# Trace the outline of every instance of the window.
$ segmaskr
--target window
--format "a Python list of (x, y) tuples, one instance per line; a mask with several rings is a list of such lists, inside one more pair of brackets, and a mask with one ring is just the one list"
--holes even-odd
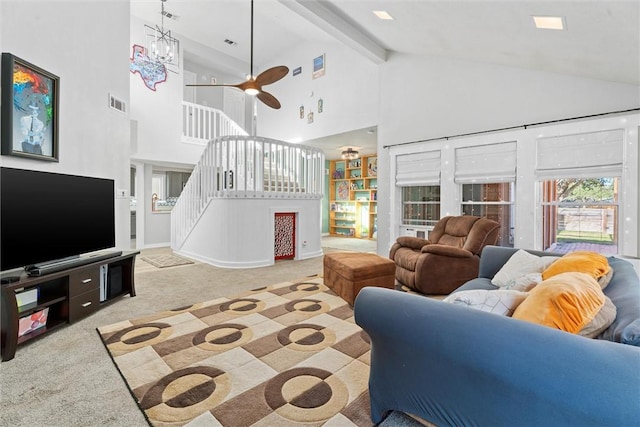
[(423, 227), (423, 231), (418, 231), (419, 235), (428, 235), (427, 230), (431, 230), (440, 218), (440, 167), (441, 161), (440, 150), (398, 155), (396, 159), (396, 186), (402, 187), (402, 225)]
[(537, 154), (536, 177), (541, 184), (540, 199), (542, 210), (542, 239), (543, 249), (562, 253), (577, 250), (588, 250), (608, 254), (618, 253), (619, 178), (623, 173), (624, 132), (621, 128), (594, 132), (543, 138), (537, 140)]
[(163, 172), (153, 172), (152, 177), (152, 193), (156, 195), (161, 200), (165, 198), (166, 178), (166, 174)]
[(503, 183), (469, 184), (462, 184), (462, 202), (461, 206), (462, 214), (487, 218), (498, 222), (501, 226), (499, 238), (496, 244), (500, 246), (504, 246), (513, 247), (514, 189), (514, 182), (505, 182)]
[(564, 253), (576, 250), (587, 250), (607, 254), (616, 254), (618, 250), (618, 215), (619, 209), (618, 178), (612, 177), (601, 177), (597, 178), (566, 178), (541, 181), (543, 233), (543, 248), (550, 251)]
[(152, 211), (171, 211), (175, 205), (180, 195), (190, 176), (190, 172), (168, 171), (153, 171), (152, 176)]
[(440, 218), (440, 185), (432, 185), (430, 186), (415, 186), (402, 188), (403, 218), (403, 225), (427, 226), (431, 227), (435, 225)]
[(456, 160), (454, 181), (462, 186), (461, 213), (465, 215), (484, 217), (498, 222), (501, 227), (497, 245), (512, 247), (514, 240), (513, 236), (515, 215), (514, 211), (517, 146), (515, 141), (504, 142), (456, 148), (455, 156)]

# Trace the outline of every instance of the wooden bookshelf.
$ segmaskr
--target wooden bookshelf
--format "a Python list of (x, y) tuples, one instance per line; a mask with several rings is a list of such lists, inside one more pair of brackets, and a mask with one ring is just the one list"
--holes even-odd
[(330, 162), (329, 209), (329, 233), (333, 236), (339, 236), (371, 239), (375, 238), (377, 227), (377, 155), (371, 155), (352, 160), (336, 160)]

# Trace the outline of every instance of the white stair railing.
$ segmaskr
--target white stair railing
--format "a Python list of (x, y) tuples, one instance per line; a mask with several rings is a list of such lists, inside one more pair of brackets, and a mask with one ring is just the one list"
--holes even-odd
[(224, 113), (220, 110), (193, 103), (182, 101), (182, 141), (204, 145), (206, 145), (208, 141), (223, 135), (247, 135), (246, 131)]
[(319, 149), (266, 138), (241, 135), (231, 135), (216, 138), (208, 142), (198, 163), (194, 169), (171, 213), (171, 247), (175, 251), (180, 249), (200, 216), (213, 198), (308, 199), (322, 199), (324, 192), (324, 153)]

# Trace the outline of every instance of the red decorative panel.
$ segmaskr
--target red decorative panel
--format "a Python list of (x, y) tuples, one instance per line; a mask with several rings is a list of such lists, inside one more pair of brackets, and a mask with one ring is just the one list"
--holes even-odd
[(295, 223), (295, 213), (275, 213), (275, 230), (274, 234), (275, 238), (274, 247), (275, 260), (286, 259), (291, 259), (295, 258), (295, 234), (296, 230)]

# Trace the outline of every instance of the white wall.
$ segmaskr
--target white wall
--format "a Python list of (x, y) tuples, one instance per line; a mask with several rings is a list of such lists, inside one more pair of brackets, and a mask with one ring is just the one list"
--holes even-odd
[[(153, 212), (150, 208), (152, 194), (151, 187), (151, 172), (157, 164), (165, 168), (173, 165), (178, 169), (191, 169), (198, 161), (205, 146), (181, 142), (182, 128), (181, 104), (184, 89), (183, 74), (167, 72), (167, 80), (156, 85), (154, 92), (145, 85), (139, 73), (128, 73), (131, 96), (131, 120), (135, 125), (131, 127), (132, 139), (131, 161), (137, 165), (136, 172), (141, 182), (136, 190), (137, 210), (136, 220), (137, 224), (136, 248), (170, 246), (170, 214)], [(136, 17), (130, 16), (130, 39), (128, 43), (128, 55), (132, 56), (132, 48), (134, 44), (145, 46), (144, 24), (154, 27), (155, 23), (145, 22)]]
[[(378, 253), (386, 254), (395, 237), (395, 225), (392, 221), (391, 212), (399, 202), (391, 191), (390, 160), (388, 145), (545, 121), (640, 107), (640, 90), (638, 86), (586, 79), (556, 74), (442, 58), (424, 58), (399, 54), (390, 56), (388, 61), (380, 66), (380, 113), (378, 117)], [(418, 75), (420, 84), (405, 84), (415, 80)], [(532, 227), (529, 231), (532, 239), (535, 232)], [(516, 222), (522, 222), (526, 218), (516, 218)]]
[[(378, 67), (354, 52), (348, 47), (338, 44), (301, 44), (294, 50), (287, 52), (282, 57), (274, 59), (270, 66), (285, 65), (291, 70), (288, 75), (280, 81), (265, 87), (266, 91), (271, 93), (283, 104), (280, 110), (274, 110), (258, 102), (258, 114), (257, 125), (258, 135), (290, 142), (304, 141), (321, 137), (376, 125), (378, 121), (379, 86), (378, 75)], [(312, 79), (313, 58), (325, 53), (325, 75), (316, 79)], [(308, 124), (307, 115), (310, 111), (314, 113), (314, 120), (312, 124)], [(318, 114), (318, 101), (321, 97), (323, 101), (323, 112)], [(302, 73), (293, 77), (292, 70), (301, 66)], [(304, 118), (299, 119), (300, 105), (304, 105)]]
[(275, 213), (296, 212), (296, 240), (295, 259), (304, 259), (322, 255), (320, 232), (320, 200), (237, 199), (227, 198), (211, 199), (210, 204), (198, 221), (182, 247), (174, 252), (220, 267), (235, 268), (244, 268), (274, 265), (274, 235)]
[[(129, 104), (128, 50), (129, 46), (129, 3), (122, 1), (96, 1), (87, 2), (67, 1), (0, 1), (0, 48), (40, 67), (60, 77), (59, 163), (55, 163), (5, 156), (0, 156), (0, 165), (4, 166), (114, 179), (117, 189), (129, 189), (129, 144), (130, 128), (128, 115), (108, 108), (108, 94), (113, 95)], [(130, 238), (129, 199), (116, 199), (116, 247), (128, 250)]]
[[(137, 143), (137, 151), (132, 154), (132, 158), (150, 163), (166, 161), (193, 165), (198, 161), (204, 147), (200, 145), (181, 143), (182, 126), (181, 111), (181, 102), (183, 98), (183, 75), (168, 72), (166, 81), (155, 85), (156, 91), (147, 88), (139, 74), (129, 73), (129, 79), (131, 91), (131, 119), (138, 122), (136, 139)], [(130, 31), (131, 35), (128, 54), (132, 56), (132, 46), (136, 44), (145, 46), (144, 30), (144, 23), (152, 26), (156, 24), (145, 22), (131, 15)]]

